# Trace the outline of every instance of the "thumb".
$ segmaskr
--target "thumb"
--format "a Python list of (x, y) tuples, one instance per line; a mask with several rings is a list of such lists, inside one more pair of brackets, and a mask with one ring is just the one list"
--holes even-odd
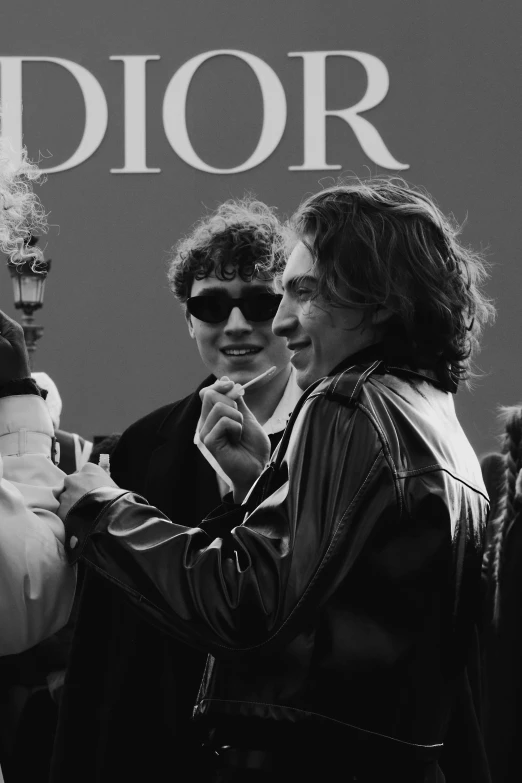
[(236, 399), (236, 402), (239, 412), (243, 415), (244, 419), (248, 419), (253, 420), (257, 422), (254, 415), (248, 407), (245, 402), (243, 396), (241, 396)]

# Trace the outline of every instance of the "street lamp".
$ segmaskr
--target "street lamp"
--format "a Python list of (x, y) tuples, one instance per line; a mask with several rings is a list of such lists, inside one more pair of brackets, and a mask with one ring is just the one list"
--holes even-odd
[[(38, 260), (35, 264), (35, 256), (28, 255), (27, 258), (18, 260), (12, 257), (7, 264), (13, 284), (14, 300), (15, 308), (23, 311), (21, 322), (29, 355), (30, 366), (33, 370), (33, 360), (37, 342), (43, 334), (44, 327), (34, 323), (34, 311), (42, 307), (43, 302), (46, 278), (50, 268), (51, 260)], [(32, 235), (26, 244), (26, 250), (35, 246), (39, 238)]]

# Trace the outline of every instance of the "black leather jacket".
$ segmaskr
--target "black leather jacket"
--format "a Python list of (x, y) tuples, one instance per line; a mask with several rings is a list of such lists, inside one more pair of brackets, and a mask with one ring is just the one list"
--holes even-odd
[[(279, 448), (243, 506), (222, 507), (197, 528), (184, 528), (182, 519), (168, 520), (137, 495), (112, 488), (91, 491), (76, 504), (66, 520), (66, 546), (72, 562), (80, 557), (124, 591), (130, 601), (158, 627), (211, 653), (194, 713), (215, 725), (228, 718), (265, 718), (297, 724), (320, 722), (371, 742), (381, 752), (396, 748), (415, 757), (436, 755), (442, 744), (454, 680), (463, 668), (479, 597), (480, 568), (488, 500), (476, 457), (457, 420), (452, 397), (431, 374), (375, 363), (349, 368), (310, 387), (296, 409)], [(80, 540), (72, 549), (71, 535)]]

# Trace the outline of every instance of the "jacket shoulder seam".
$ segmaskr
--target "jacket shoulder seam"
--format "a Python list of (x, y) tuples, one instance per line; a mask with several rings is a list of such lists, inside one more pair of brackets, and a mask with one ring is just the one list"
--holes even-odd
[(402, 471), (399, 472), (398, 477), (402, 480), (411, 476), (417, 476), (426, 473), (438, 471), (446, 473), (456, 480), (482, 496), (488, 503), (490, 500), (480, 487), (453, 471), (447, 466), (441, 463), (433, 463), (433, 464), (425, 466), (421, 468)]
[[(390, 445), (384, 429), (374, 408), (370, 397), (368, 397), (369, 408), (359, 401), (356, 405), (364, 412), (377, 433), (382, 446), (385, 457), (391, 471), (393, 478), (398, 501), (399, 511), (401, 516), (406, 507), (398, 470), (392, 455)], [(392, 422), (395, 431), (395, 426)]]

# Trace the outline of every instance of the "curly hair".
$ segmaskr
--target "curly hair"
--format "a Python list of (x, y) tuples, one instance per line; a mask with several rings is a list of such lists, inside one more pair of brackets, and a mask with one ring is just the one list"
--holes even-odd
[(193, 282), (204, 279), (213, 273), (221, 280), (231, 280), (238, 276), (247, 283), (255, 277), (272, 278), (283, 266), (285, 259), (285, 230), (272, 209), (260, 201), (249, 196), (239, 200), (231, 199), (223, 203), (212, 213), (204, 217), (195, 224), (190, 234), (183, 238), (173, 247), (168, 263), (167, 275), (170, 287), (177, 299), (183, 304), (189, 298)]
[(33, 233), (44, 233), (47, 229), (46, 214), (42, 205), (32, 188), (32, 183), (42, 181), (43, 177), (37, 166), (29, 161), (25, 147), (22, 151), (20, 163), (14, 163), (10, 155), (10, 146), (8, 140), (0, 138), (0, 250), (9, 257), (13, 263), (20, 263), (29, 258), (35, 272), (42, 258), (42, 252), (37, 248), (27, 244)]
[(516, 521), (522, 518), (522, 406), (506, 406), (501, 409), (501, 418), (504, 424), (502, 452), (504, 456), (504, 481), (496, 517), (489, 522), (493, 530), (490, 540), (489, 550), (486, 554), (485, 559), (491, 570), (491, 588), (493, 595), (493, 622), (497, 627), (500, 617), (500, 596), (502, 565), (506, 554), (505, 549), (505, 543), (507, 534), (512, 525), (521, 524)]
[(485, 261), (480, 254), (464, 247), (458, 240), (460, 228), (444, 215), (427, 193), (411, 186), (402, 179), (392, 177), (366, 180), (347, 180), (307, 198), (292, 217), (290, 223), (294, 236), (304, 241), (313, 255), (318, 282), (316, 294), (334, 306), (359, 308), (363, 311), (385, 306), (393, 315), (392, 323), (397, 324), (411, 356), (436, 365), (451, 388), (470, 377), (470, 358), (477, 349), (483, 326), (495, 313), (492, 303), (480, 290), (487, 276)]

